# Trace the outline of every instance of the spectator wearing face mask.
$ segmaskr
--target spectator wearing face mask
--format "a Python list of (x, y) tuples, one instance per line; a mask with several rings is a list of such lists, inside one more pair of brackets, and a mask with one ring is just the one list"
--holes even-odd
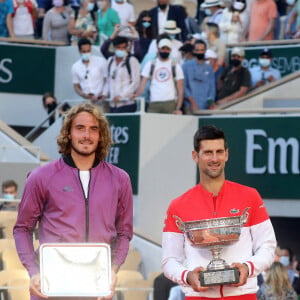
[(221, 19), (219, 24), (220, 34), (220, 38), (225, 44), (232, 43), (237, 43), (241, 41), (248, 27), (249, 23), (249, 16), (248, 11), (246, 8), (246, 0), (235, 0), (230, 7), (226, 7), (223, 11)]
[(33, 39), (34, 35), (34, 27), (33, 25), (35, 21), (36, 15), (37, 17), (37, 5), (35, 1), (27, 0), (13, 0), (14, 7), (13, 22), (13, 27), (15, 36), (19, 38), (32, 39)]
[(118, 113), (135, 112), (137, 108), (137, 104), (135, 100), (129, 98), (137, 89), (139, 85), (140, 81), (140, 66), (139, 62), (137, 58), (130, 54), (129, 43), (128, 39), (126, 37), (118, 36), (112, 40), (114, 48), (114, 56), (109, 57), (107, 67), (107, 78), (106, 95), (109, 99), (110, 111), (112, 113)]
[(296, 259), (292, 250), (290, 247), (281, 246), (280, 249), (279, 253), (280, 257), (279, 258), (279, 262), (287, 268), (288, 276), (290, 282), (293, 286), (295, 284), (295, 280), (299, 277), (299, 271), (296, 269), (298, 262)]
[[(2, 196), (1, 198), (8, 200), (15, 200), (17, 196), (18, 192), (18, 187), (17, 183), (13, 180), (7, 180), (2, 183)], [(1, 202), (0, 205), (0, 210), (15, 210), (17, 209), (17, 205), (15, 202), (11, 202), (7, 201), (9, 202)]]
[(297, 295), (294, 289), (293, 289), (289, 280), (286, 268), (279, 262), (274, 262), (271, 266), (269, 270), (267, 271), (265, 283), (262, 284), (257, 293), (257, 299), (260, 300), (275, 299), (294, 300), (298, 299)]
[(98, 40), (98, 44), (102, 45), (104, 41), (108, 39), (113, 33), (116, 25), (120, 25), (120, 19), (118, 14), (115, 10), (111, 8), (110, 1), (111, 0), (98, 0), (97, 3), (99, 9), (97, 13), (97, 27), (99, 36)]
[(43, 39), (46, 40), (57, 41), (61, 41), (67, 44), (70, 42), (69, 37), (69, 33), (68, 29), (70, 18), (72, 12), (72, 8), (64, 5), (64, 0), (53, 0), (53, 7), (46, 13), (43, 24)]
[(107, 63), (105, 59), (101, 57), (97, 56), (91, 54), (91, 41), (86, 38), (81, 38), (78, 42), (78, 48), (80, 55), (80, 59), (73, 64), (72, 69), (72, 80), (74, 89), (77, 94), (81, 97), (92, 102), (92, 103), (100, 105), (102, 111), (106, 112), (106, 108), (103, 102), (104, 98), (104, 91), (106, 79), (106, 75)]
[[(183, 44), (180, 40), (177, 39), (179, 33), (180, 34), (181, 33), (181, 29), (177, 26), (176, 21), (171, 20), (167, 20), (165, 24), (164, 29), (164, 34), (168, 35), (168, 36), (171, 41), (172, 47), (171, 46), (172, 51), (171, 55), (173, 59), (181, 65), (182, 63), (182, 58), (179, 49)], [(152, 54), (156, 54), (157, 52), (157, 41), (155, 38), (151, 43), (148, 50), (147, 55), (152, 53)], [(153, 55), (152, 56), (153, 59)]]
[[(49, 92), (47, 92), (43, 95), (42, 99), (43, 105), (49, 116), (48, 121), (49, 119), (49, 126), (53, 124), (55, 122), (55, 118), (56, 114), (53, 112), (57, 109), (58, 105), (57, 100), (53, 93)], [(59, 115), (61, 115), (65, 113), (70, 107), (70, 105), (66, 102), (60, 107), (59, 111)]]
[(201, 5), (201, 9), (204, 10), (206, 16), (202, 24), (202, 32), (204, 29), (204, 27), (206, 23), (214, 23), (218, 25), (220, 23), (223, 12), (223, 8), (221, 7), (222, 3), (221, 1), (217, 0), (205, 0)]
[(271, 66), (272, 60), (272, 55), (271, 50), (270, 50), (266, 48), (261, 51), (258, 61), (259, 65), (254, 67), (250, 68), (251, 78), (251, 89), (254, 89), (275, 81), (281, 78), (281, 75), (279, 71)]
[(95, 8), (95, 4), (94, 0), (82, 0), (80, 5), (80, 9), (76, 12), (74, 9), (71, 15), (69, 25), (69, 32), (72, 36), (71, 37), (71, 41), (72, 45), (77, 45), (80, 38), (85, 37), (90, 39), (93, 44), (96, 41), (97, 35), (95, 23), (95, 14), (94, 10)]
[(168, 114), (173, 113), (178, 114), (182, 114), (183, 97), (184, 89), (184, 75), (181, 66), (177, 63), (171, 60), (170, 56), (172, 45), (170, 39), (164, 38), (159, 40), (157, 47), (158, 49), (157, 57), (147, 63), (141, 72), (142, 78), (141, 83), (136, 93), (132, 95), (132, 98), (138, 97), (143, 93), (149, 79), (149, 85), (150, 99), (147, 112)]
[(154, 28), (152, 23), (151, 12), (147, 10), (143, 10), (139, 15), (136, 23), (135, 28), (138, 33), (139, 37), (140, 50), (141, 54), (141, 60), (143, 59), (149, 48), (151, 42), (154, 38), (155, 37), (154, 32)]
[(244, 49), (238, 47), (232, 48), (231, 54), (230, 65), (224, 69), (218, 80), (218, 89), (216, 105), (221, 105), (246, 95), (251, 85), (251, 77), (250, 73), (248, 69), (242, 66), (242, 62), (245, 56)]
[[(205, 109), (209, 108), (209, 105), (213, 104), (216, 96), (216, 89), (214, 73), (212, 68), (210, 64), (205, 63), (205, 56), (206, 46), (205, 41), (199, 40), (195, 42), (193, 53), (194, 55), (194, 59), (184, 63), (182, 67), (184, 72), (184, 93), (186, 101), (185, 102), (184, 110), (186, 114), (190, 114), (200, 109)], [(211, 100), (213, 103), (209, 103)]]

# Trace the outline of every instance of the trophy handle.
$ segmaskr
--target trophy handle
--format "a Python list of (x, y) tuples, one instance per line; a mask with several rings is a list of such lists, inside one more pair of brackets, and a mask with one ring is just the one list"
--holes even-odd
[(242, 214), (240, 219), (241, 223), (241, 225), (245, 224), (247, 221), (249, 216), (249, 212), (247, 211), (251, 208), (250, 207), (246, 207), (248, 208), (245, 208)]
[(181, 218), (175, 215), (172, 216), (176, 219), (176, 224), (179, 230), (183, 232), (185, 231), (185, 228), (184, 223), (181, 219)]

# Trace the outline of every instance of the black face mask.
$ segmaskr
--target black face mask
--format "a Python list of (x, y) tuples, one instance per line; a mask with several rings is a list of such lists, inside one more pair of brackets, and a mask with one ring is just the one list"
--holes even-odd
[(53, 112), (51, 111), (55, 110), (56, 106), (57, 108), (57, 104), (58, 103), (54, 102), (50, 104), (47, 104), (48, 112)]
[(159, 52), (160, 57), (163, 59), (167, 59), (169, 57), (170, 53), (168, 52)]
[(159, 8), (162, 10), (166, 9), (167, 5), (168, 4), (158, 4)]
[(204, 55), (206, 54), (202, 53), (193, 53), (193, 54), (197, 59), (202, 60), (204, 59)]
[(234, 67), (238, 67), (241, 63), (241, 61), (237, 59), (231, 59), (230, 61), (230, 65), (232, 65)]

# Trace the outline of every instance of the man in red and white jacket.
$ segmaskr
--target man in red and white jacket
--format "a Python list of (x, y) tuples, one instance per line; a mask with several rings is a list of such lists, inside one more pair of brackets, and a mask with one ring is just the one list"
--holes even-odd
[[(162, 244), (163, 256), (162, 264), (165, 275), (175, 282), (181, 285), (187, 300), (212, 299), (222, 299), (229, 300), (233, 299), (246, 300), (256, 300), (257, 284), (257, 275), (269, 267), (274, 260), (276, 244), (274, 231), (264, 204), (258, 192), (254, 189), (225, 179), (224, 167), (228, 159), (228, 150), (224, 132), (215, 126), (209, 125), (201, 128), (194, 134), (194, 150), (191, 155), (198, 166), (200, 174), (200, 183), (172, 201), (168, 209), (164, 227)], [(209, 249), (192, 245), (184, 232), (180, 230), (176, 224), (177, 216), (184, 222), (224, 217), (241, 216), (245, 208), (249, 208), (249, 216), (246, 223), (241, 229), (241, 234), (239, 240), (231, 245), (222, 247), (221, 257), (232, 267), (238, 268), (239, 274), (239, 284), (219, 285), (207, 287), (202, 287), (199, 280), (200, 271), (205, 270), (212, 257)]]

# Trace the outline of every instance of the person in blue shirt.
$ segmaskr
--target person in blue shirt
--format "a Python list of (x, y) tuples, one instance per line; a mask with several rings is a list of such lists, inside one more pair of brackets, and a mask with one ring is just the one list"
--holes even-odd
[(216, 95), (216, 90), (215, 79), (213, 70), (211, 66), (205, 62), (205, 57), (206, 45), (203, 40), (196, 40), (194, 47), (193, 55), (194, 53), (194, 59), (185, 62), (182, 67), (184, 74), (184, 93), (185, 99), (184, 112), (187, 114), (191, 114), (196, 111), (201, 109), (205, 109), (209, 108), (209, 103), (210, 101), (214, 102)]
[(281, 78), (281, 74), (280, 71), (276, 69), (271, 66), (272, 60), (272, 54), (270, 49), (266, 48), (265, 47), (260, 54), (258, 61), (259, 65), (253, 67), (249, 69), (251, 76), (251, 89), (254, 89), (275, 81)]
[(14, 36), (13, 26), (12, 15), (14, 12), (14, 10), (12, 0), (0, 0), (0, 37), (14, 37), (15, 35)]

